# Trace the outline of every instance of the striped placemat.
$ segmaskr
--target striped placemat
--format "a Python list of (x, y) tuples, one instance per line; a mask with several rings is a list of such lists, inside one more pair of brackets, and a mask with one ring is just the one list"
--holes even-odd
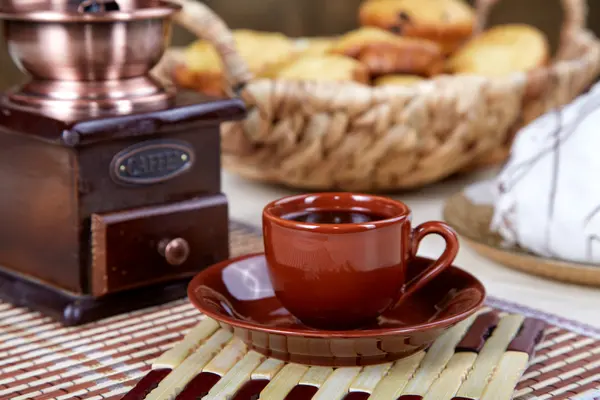
[[(363, 368), (341, 368), (307, 367), (266, 359), (252, 351), (248, 352), (244, 345), (210, 319), (205, 318), (184, 300), (121, 315), (79, 327), (63, 327), (38, 313), (0, 302), (0, 399), (82, 399), (91, 400), (128, 398), (145, 399), (150, 381), (162, 382), (147, 397), (158, 399), (253, 399), (277, 399), (292, 398), (336, 400), (418, 398), (446, 400), (454, 397), (501, 400), (505, 398), (528, 399), (600, 399), (600, 331), (592, 327), (491, 298), (482, 312), (445, 334), (427, 351), (398, 362)], [(232, 255), (260, 251), (263, 242), (254, 228), (232, 222)], [(528, 336), (527, 332), (541, 327), (545, 334), (530, 356), (520, 338)], [(480, 333), (484, 328), (487, 333), (479, 345), (468, 345), (468, 332)]]

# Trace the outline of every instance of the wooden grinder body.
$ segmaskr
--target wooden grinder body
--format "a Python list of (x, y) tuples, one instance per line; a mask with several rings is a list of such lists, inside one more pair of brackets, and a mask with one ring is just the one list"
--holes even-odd
[(189, 93), (180, 93), (171, 107), (122, 115), (105, 115), (98, 118), (59, 118), (14, 105), (5, 100), (0, 103), (0, 267), (0, 297), (14, 303), (42, 311), (68, 324), (79, 324), (117, 313), (185, 296), (188, 280), (201, 269), (229, 257), (227, 200), (221, 192), (219, 127), (221, 122), (244, 118), (244, 105), (237, 99), (216, 100)]

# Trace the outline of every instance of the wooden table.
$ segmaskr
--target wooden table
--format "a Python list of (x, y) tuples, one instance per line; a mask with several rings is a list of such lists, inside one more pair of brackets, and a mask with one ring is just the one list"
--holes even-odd
[[(548, 280), (509, 269), (486, 259), (476, 253), (469, 247), (463, 245), (456, 260), (456, 264), (469, 271), (483, 281), (490, 295), (588, 324), (600, 327), (600, 289), (577, 286)], [(223, 173), (223, 188), (228, 197), (230, 205), (230, 218), (260, 226), (262, 207), (271, 200), (295, 193), (289, 189), (265, 185), (249, 181), (239, 177)], [(391, 196), (408, 204), (413, 211), (413, 222), (417, 224), (428, 220), (441, 219), (444, 200), (465, 186), (475, 181), (492, 175), (494, 171), (476, 174), (455, 179), (414, 192)], [(443, 241), (436, 237), (430, 237), (422, 242), (420, 254), (434, 258), (442, 252)]]

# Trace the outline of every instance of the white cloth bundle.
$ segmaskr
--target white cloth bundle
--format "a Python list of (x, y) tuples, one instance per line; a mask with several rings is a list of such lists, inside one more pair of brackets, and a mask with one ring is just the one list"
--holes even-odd
[(600, 84), (596, 84), (590, 91), (563, 108), (544, 115), (521, 130), (518, 134), (513, 145), (510, 158), (493, 184), (494, 212), (491, 230), (499, 233), (509, 246), (517, 245), (541, 256), (591, 264), (600, 264)]

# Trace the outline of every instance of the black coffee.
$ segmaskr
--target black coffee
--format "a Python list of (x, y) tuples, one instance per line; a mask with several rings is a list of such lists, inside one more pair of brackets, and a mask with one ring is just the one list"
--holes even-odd
[(302, 211), (285, 215), (282, 218), (295, 221), (319, 224), (335, 224), (358, 223), (364, 223), (386, 219), (388, 217), (364, 211), (334, 210), (311, 210), (309, 211)]

